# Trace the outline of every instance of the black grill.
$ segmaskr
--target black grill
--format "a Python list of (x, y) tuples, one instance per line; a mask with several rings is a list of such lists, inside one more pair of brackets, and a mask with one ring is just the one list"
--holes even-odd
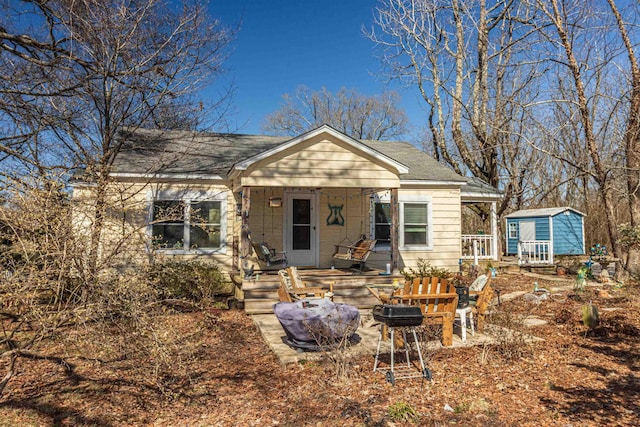
[(383, 323), (391, 327), (408, 327), (422, 325), (423, 317), (420, 307), (397, 304), (382, 304), (374, 306), (373, 311), (373, 316), (375, 320)]

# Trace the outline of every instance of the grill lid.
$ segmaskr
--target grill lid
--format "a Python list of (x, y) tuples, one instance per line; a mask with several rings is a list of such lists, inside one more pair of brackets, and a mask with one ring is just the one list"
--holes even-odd
[(389, 326), (417, 326), (421, 324), (423, 319), (423, 315), (419, 306), (411, 306), (399, 304), (380, 304), (373, 307), (373, 316), (375, 320), (384, 323)]

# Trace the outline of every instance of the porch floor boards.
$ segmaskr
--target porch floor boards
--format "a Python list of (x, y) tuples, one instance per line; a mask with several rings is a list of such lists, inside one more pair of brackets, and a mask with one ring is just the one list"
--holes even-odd
[[(328, 288), (330, 283), (333, 283), (334, 302), (351, 304), (359, 308), (370, 308), (379, 303), (365, 286), (372, 284), (391, 284), (395, 278), (402, 284), (405, 278), (401, 275), (380, 275), (381, 270), (371, 270), (362, 272), (352, 269), (303, 269), (299, 271), (305, 283), (310, 287), (320, 286)], [(272, 313), (274, 304), (280, 301), (277, 292), (279, 285), (279, 278), (276, 271), (261, 271), (258, 279), (246, 280), (241, 281), (244, 295), (244, 311), (250, 314)]]

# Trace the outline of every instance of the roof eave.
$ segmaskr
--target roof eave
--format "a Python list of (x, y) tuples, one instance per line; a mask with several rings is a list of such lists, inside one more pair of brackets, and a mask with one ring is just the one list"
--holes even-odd
[(219, 175), (209, 174), (187, 173), (177, 173), (173, 174), (169, 173), (141, 173), (119, 172), (113, 172), (109, 175), (114, 178), (129, 179), (151, 179), (174, 180), (201, 180), (214, 181), (225, 180), (227, 178)]
[(453, 186), (462, 187), (467, 185), (466, 181), (442, 180), (402, 180), (401, 178), (400, 182), (401, 186)]

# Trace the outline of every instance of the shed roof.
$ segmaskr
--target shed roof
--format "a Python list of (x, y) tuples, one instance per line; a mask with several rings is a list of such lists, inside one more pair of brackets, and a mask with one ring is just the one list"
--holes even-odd
[(566, 211), (572, 211), (582, 216), (585, 216), (585, 214), (570, 207), (556, 207), (552, 208), (528, 209), (520, 210), (516, 211), (505, 216), (507, 218), (515, 218), (538, 217), (548, 217), (555, 216)]

